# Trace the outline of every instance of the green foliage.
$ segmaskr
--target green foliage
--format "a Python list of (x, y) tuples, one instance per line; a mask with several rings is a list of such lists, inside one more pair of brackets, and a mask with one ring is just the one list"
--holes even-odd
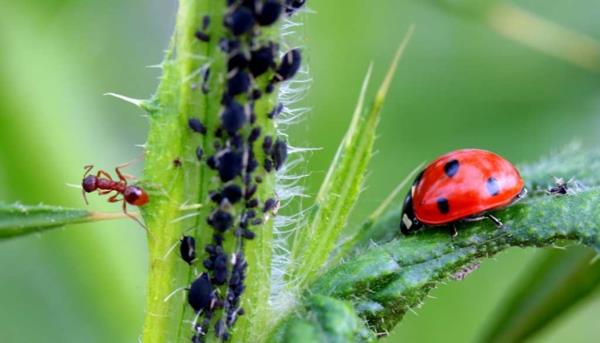
[(503, 309), (490, 325), (482, 340), (486, 342), (514, 342), (527, 340), (544, 328), (567, 311), (595, 292), (600, 284), (600, 263), (591, 264), (598, 255), (591, 251), (573, 248), (566, 251), (556, 250), (550, 251), (538, 263), (519, 279), (518, 284), (512, 289), (503, 302)]
[(364, 116), (364, 102), (371, 70), (367, 74), (363, 84), (357, 105), (350, 125), (317, 195), (313, 209), (309, 215), (306, 226), (299, 229), (292, 245), (292, 270), (288, 273), (289, 280), (294, 280), (294, 287), (302, 288), (309, 283), (318, 275), (330, 256), (346, 223), (347, 219), (359, 196), (368, 165), (373, 153), (373, 149), (380, 112), (384, 102), (399, 61), (409, 41), (413, 31), (412, 26), (399, 48), (368, 113)]
[(121, 214), (106, 214), (90, 212), (85, 210), (77, 209), (72, 209), (54, 206), (43, 205), (29, 206), (18, 204), (7, 205), (5, 204), (0, 204), (0, 240), (35, 233), (41, 233), (47, 230), (63, 227), (67, 225), (81, 223), (125, 217)]
[(307, 296), (306, 305), (302, 310), (302, 314), (293, 316), (277, 328), (269, 339), (269, 342), (306, 342), (321, 343), (366, 342), (374, 341), (376, 336), (366, 328), (362, 319), (358, 316), (350, 303), (321, 295)]
[[(398, 225), (400, 218), (400, 208), (392, 209), (371, 227), (373, 235), (363, 236), (366, 241), (358, 242), (355, 257), (347, 259), (324, 274), (308, 288), (306, 295), (320, 294), (351, 302), (357, 312), (374, 332), (389, 332), (402, 318), (406, 312), (420, 305), (427, 294), (435, 287), (458, 273), (468, 273), (471, 265), (510, 247), (540, 247), (571, 242), (586, 245), (600, 252), (600, 229), (597, 224), (600, 220), (600, 190), (594, 187), (599, 183), (596, 175), (591, 171), (586, 179), (588, 188), (563, 196), (554, 196), (542, 191), (534, 191), (527, 200), (495, 213), (504, 224), (503, 229), (497, 229), (494, 224), (485, 221), (459, 225), (459, 237), (449, 238), (449, 228), (427, 229), (409, 237), (398, 237)], [(567, 162), (566, 167), (547, 167), (548, 159), (541, 161), (538, 165), (522, 168), (531, 178), (527, 180), (528, 185), (540, 185), (554, 175), (585, 175), (577, 172), (577, 163), (572, 167), (568, 167), (569, 160), (578, 161), (592, 168), (597, 162), (597, 153), (581, 153), (571, 149), (562, 153), (563, 162)]]

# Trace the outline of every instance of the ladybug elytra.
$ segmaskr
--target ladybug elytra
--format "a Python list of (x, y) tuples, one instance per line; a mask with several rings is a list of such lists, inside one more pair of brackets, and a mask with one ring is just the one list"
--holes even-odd
[[(498, 155), (488, 151), (476, 149), (463, 149), (450, 152), (437, 158), (432, 162), (416, 177), (410, 190), (405, 199), (401, 217), (400, 229), (404, 235), (419, 230), (423, 225), (430, 226), (437, 226), (450, 224), (460, 221), (473, 221), (488, 218), (501, 228), (502, 222), (487, 212), (506, 207), (523, 197), (526, 193), (523, 180), (515, 167), (509, 162)], [(456, 228), (452, 224), (452, 236), (456, 235)]]

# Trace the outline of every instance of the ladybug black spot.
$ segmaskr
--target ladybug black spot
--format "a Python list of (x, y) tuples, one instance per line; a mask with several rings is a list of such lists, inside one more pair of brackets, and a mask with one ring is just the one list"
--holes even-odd
[(498, 182), (495, 177), (489, 177), (486, 183), (486, 188), (488, 193), (492, 196), (497, 196), (500, 192), (500, 186)]
[(450, 208), (449, 205), (448, 199), (442, 197), (437, 199), (437, 205), (439, 210), (442, 214), (446, 214), (448, 213)]
[(449, 177), (451, 177), (455, 176), (459, 169), (459, 167), (460, 165), (458, 160), (454, 159), (445, 164), (444, 166), (444, 170), (445, 174)]

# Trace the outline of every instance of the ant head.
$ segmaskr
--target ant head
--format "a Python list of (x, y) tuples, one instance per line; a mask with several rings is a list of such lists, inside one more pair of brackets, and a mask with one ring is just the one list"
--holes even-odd
[(127, 186), (123, 194), (125, 201), (130, 204), (136, 206), (142, 206), (146, 204), (149, 200), (148, 194), (141, 188), (136, 186)]
[(82, 182), (82, 187), (85, 192), (89, 193), (95, 191), (97, 188), (97, 177), (92, 175), (88, 175), (90, 176), (85, 177)]

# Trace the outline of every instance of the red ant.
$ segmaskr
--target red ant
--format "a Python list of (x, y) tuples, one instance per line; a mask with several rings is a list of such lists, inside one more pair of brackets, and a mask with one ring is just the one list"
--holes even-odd
[[(136, 186), (128, 185), (126, 177), (122, 174), (120, 170), (124, 165), (115, 168), (115, 171), (119, 178), (119, 181), (114, 181), (110, 175), (105, 170), (100, 170), (94, 175), (88, 175), (93, 168), (93, 165), (88, 165), (84, 167), (85, 171), (82, 183), (82, 194), (87, 205), (88, 203), (86, 193), (90, 193), (99, 190), (99, 195), (107, 195), (114, 191), (117, 193), (113, 195), (107, 200), (111, 203), (122, 201), (123, 212), (128, 216), (144, 226), (139, 219), (127, 212), (127, 203), (136, 206), (142, 206), (148, 203), (149, 197), (147, 193), (141, 188)], [(121, 199), (116, 198), (120, 195), (124, 197)]]

